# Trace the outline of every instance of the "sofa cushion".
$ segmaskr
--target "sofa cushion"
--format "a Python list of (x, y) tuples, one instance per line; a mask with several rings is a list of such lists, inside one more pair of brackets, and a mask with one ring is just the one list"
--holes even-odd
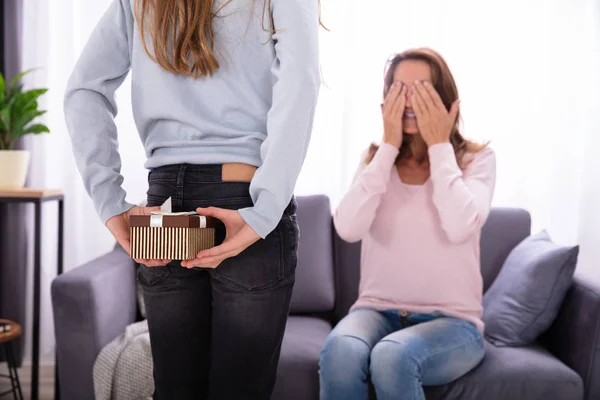
[(519, 346), (529, 344), (536, 340), (538, 336), (548, 328), (555, 319), (566, 292), (571, 285), (579, 251), (579, 246), (566, 247), (554, 244), (544, 231), (524, 240), (511, 252), (497, 278), (483, 298), (483, 320), (486, 325), (486, 336), (495, 345)]
[(358, 291), (360, 275), (361, 241), (352, 243), (345, 241), (334, 231), (334, 247), (336, 263), (335, 265), (336, 271), (335, 275), (336, 289), (336, 297), (334, 318), (336, 322), (345, 317), (351, 307), (358, 298)]
[(334, 306), (334, 283), (332, 237), (332, 220), (330, 203), (328, 197), (321, 195), (297, 197), (298, 208), (297, 217), (300, 231), (299, 238), (299, 252), (296, 273), (296, 280), (292, 297), (291, 308), (291, 313), (307, 313), (332, 311)]
[(584, 392), (583, 383), (579, 375), (540, 346), (536, 345), (524, 347), (498, 347), (486, 342), (486, 356), (480, 365), (456, 381), (450, 384), (426, 388), (427, 400), (477, 399), (496, 400), (514, 399), (541, 400), (583, 400)]
[(513, 208), (493, 208), (490, 213), (483, 227), (480, 241), (481, 267), (481, 271), (484, 283), (484, 292), (487, 291), (498, 275), (511, 250), (530, 234), (531, 220), (530, 215), (526, 210)]
[(283, 341), (275, 389), (271, 400), (302, 400), (319, 398), (319, 387), (318, 366), (321, 349), (332, 328), (329, 322), (313, 317), (291, 316), (288, 320)]

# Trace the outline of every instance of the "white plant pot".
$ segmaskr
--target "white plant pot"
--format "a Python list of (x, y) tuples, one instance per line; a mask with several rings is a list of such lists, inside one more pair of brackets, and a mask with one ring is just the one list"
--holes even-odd
[(30, 158), (30, 152), (26, 150), (0, 150), (0, 189), (19, 189), (24, 187), (25, 182), (27, 175)]

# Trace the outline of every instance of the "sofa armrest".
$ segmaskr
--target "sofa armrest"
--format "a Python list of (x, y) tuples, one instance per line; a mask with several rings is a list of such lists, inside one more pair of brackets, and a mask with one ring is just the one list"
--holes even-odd
[(59, 276), (52, 282), (51, 289), (56, 341), (61, 395), (62, 400), (94, 399), (93, 388), (93, 365), (97, 355), (103, 347), (124, 331), (126, 326), (134, 322), (136, 317), (136, 287), (135, 264), (121, 248), (112, 251), (64, 274)]
[(548, 349), (568, 366), (578, 373), (583, 379), (585, 390), (585, 400), (600, 399), (600, 286), (583, 277), (576, 276), (573, 284), (567, 293), (557, 317), (553, 324), (541, 339)]

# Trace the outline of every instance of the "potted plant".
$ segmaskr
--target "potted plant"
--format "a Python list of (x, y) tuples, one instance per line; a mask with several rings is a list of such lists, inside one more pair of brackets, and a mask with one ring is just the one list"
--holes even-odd
[(39, 134), (50, 131), (47, 126), (33, 122), (38, 117), (42, 115), (47, 111), (38, 109), (38, 98), (45, 93), (48, 89), (36, 89), (24, 91), (21, 78), (32, 70), (28, 70), (16, 75), (8, 85), (0, 72), (0, 189), (18, 189), (24, 186), (30, 159), (30, 151), (13, 149), (15, 142), (20, 138), (28, 134)]

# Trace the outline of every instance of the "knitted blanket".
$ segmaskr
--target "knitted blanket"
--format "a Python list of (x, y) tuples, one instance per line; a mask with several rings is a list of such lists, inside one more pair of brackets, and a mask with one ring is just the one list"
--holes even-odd
[(143, 320), (127, 326), (125, 332), (115, 339), (101, 350), (95, 361), (93, 371), (95, 400), (130, 400), (151, 399), (154, 389), (152, 356), (147, 321)]

